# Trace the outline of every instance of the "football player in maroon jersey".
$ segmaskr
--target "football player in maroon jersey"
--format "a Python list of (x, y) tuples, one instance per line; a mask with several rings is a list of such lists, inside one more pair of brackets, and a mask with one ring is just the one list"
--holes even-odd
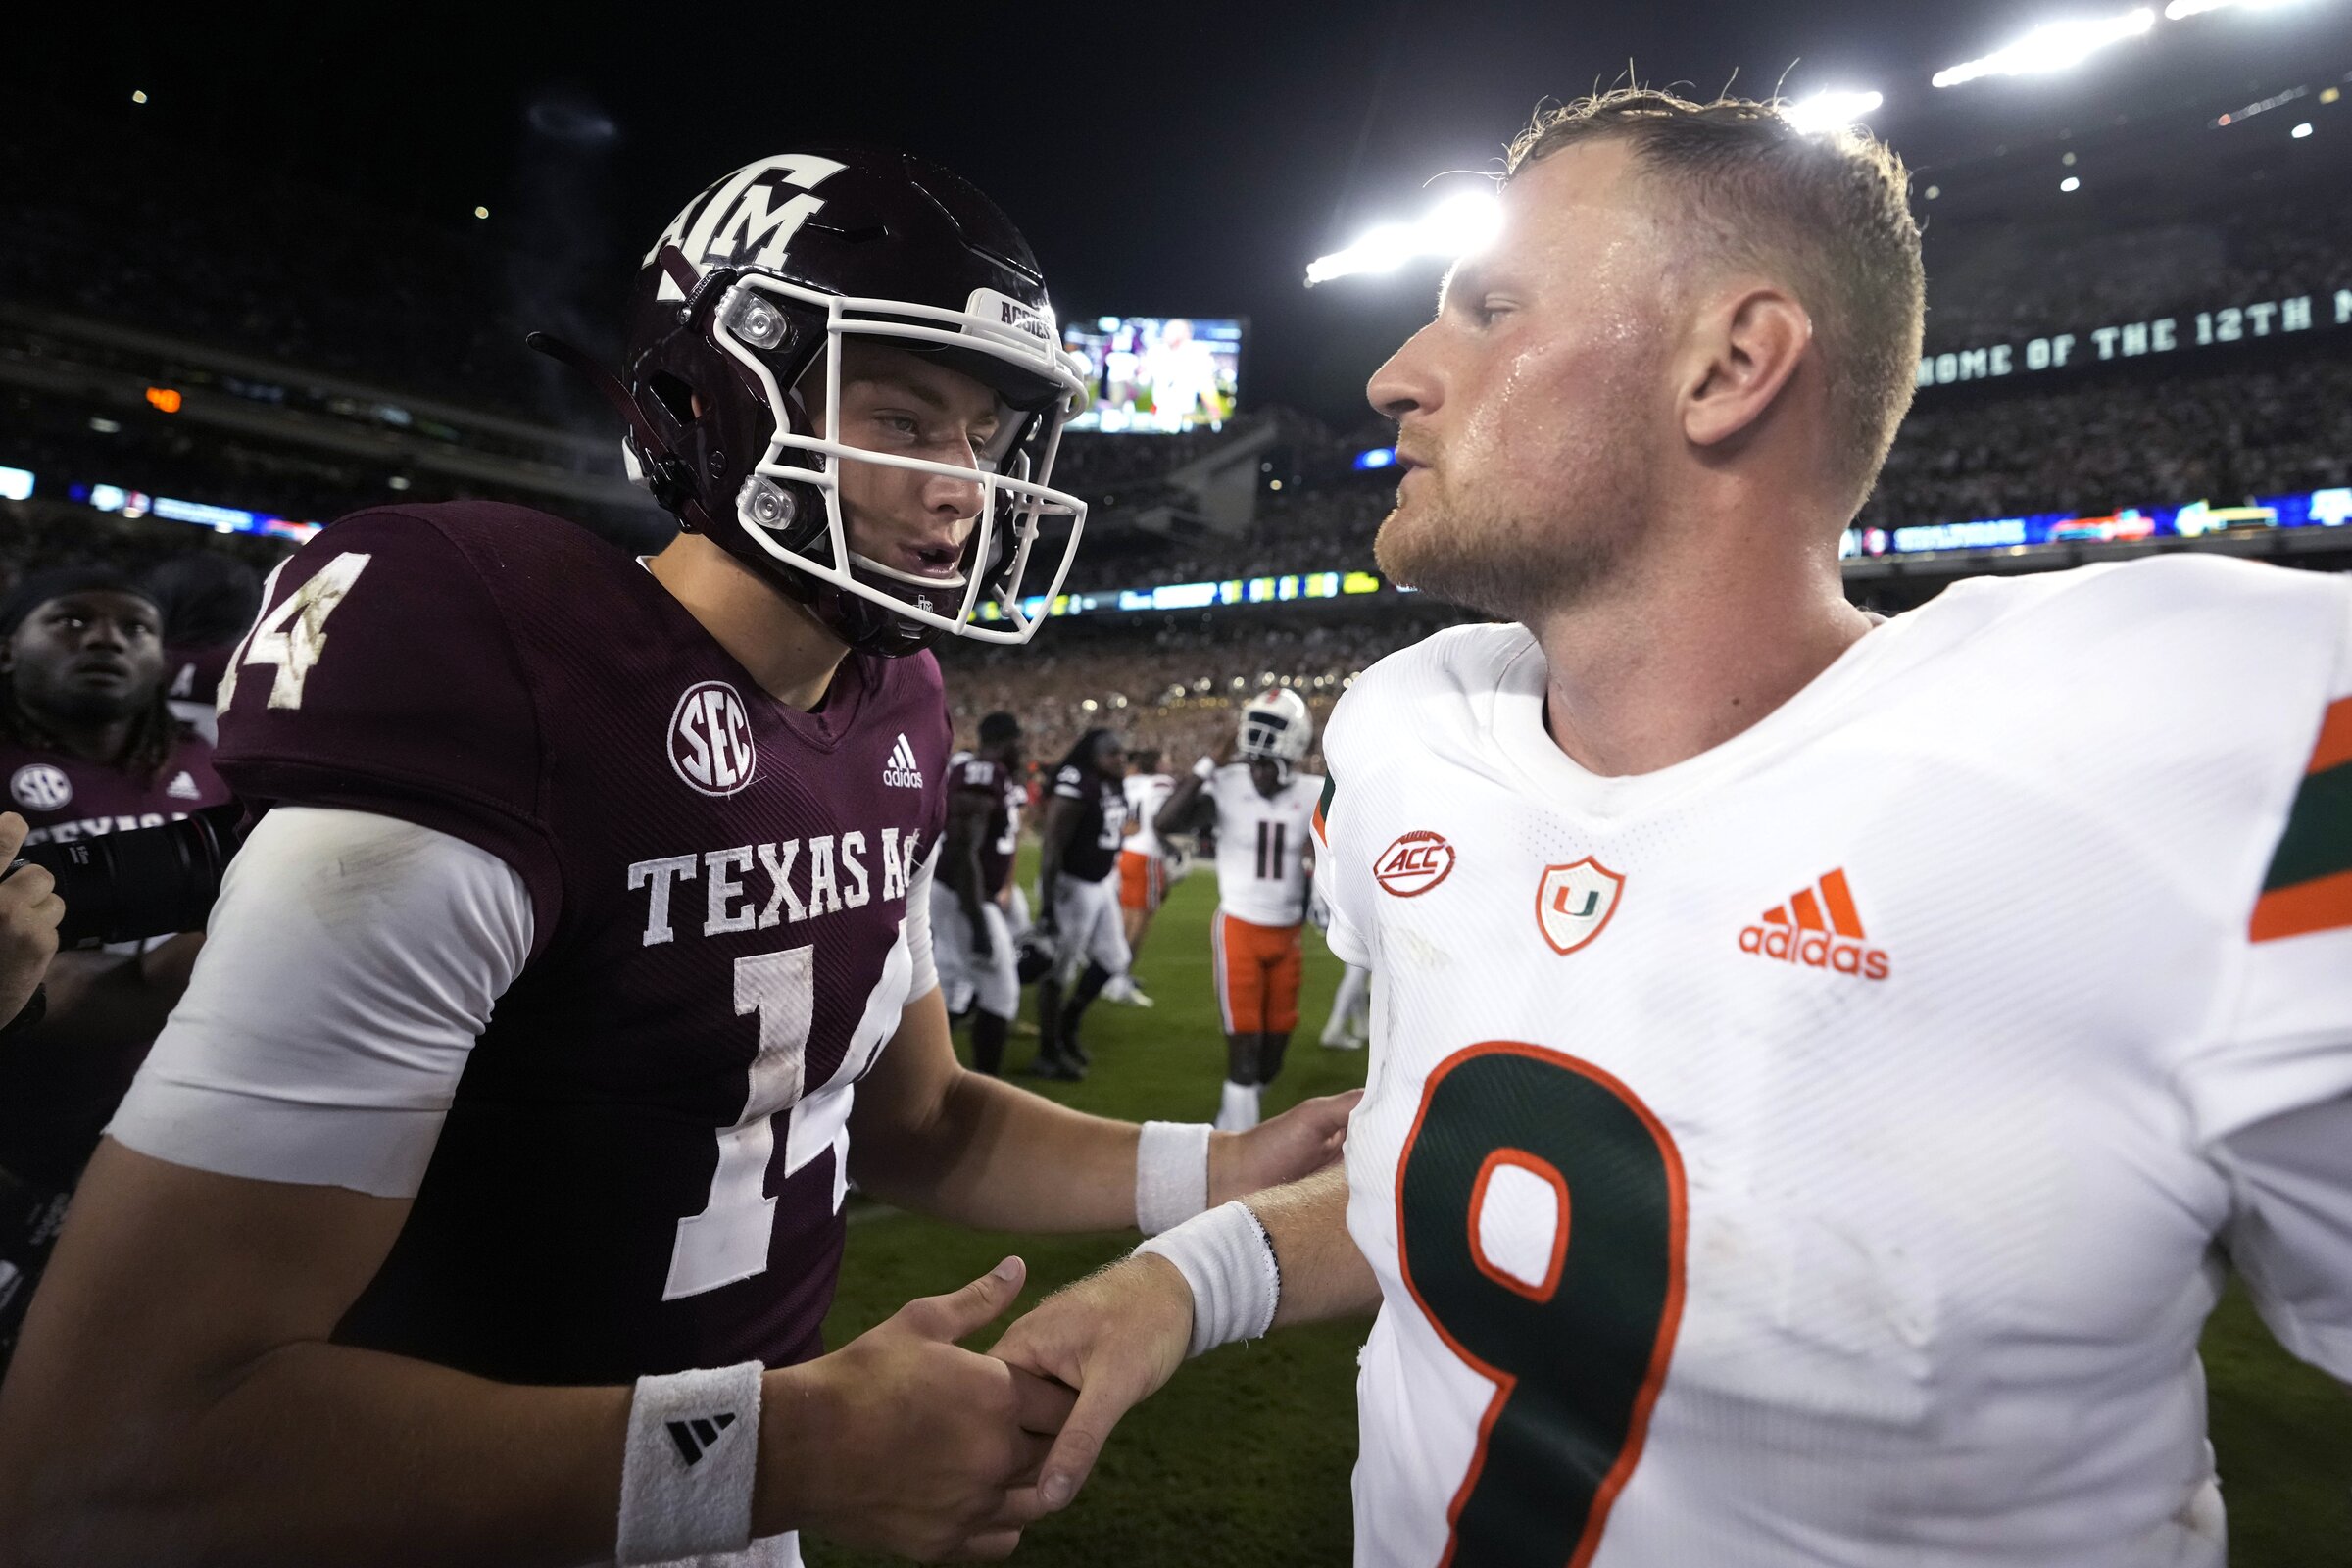
[(1084, 401), (1025, 241), (985, 197), (942, 169), (899, 156), (829, 148), (761, 160), (697, 197), (648, 256), (621, 376), (600, 378), (629, 425), (628, 462), (684, 531), (645, 564), (554, 517), (489, 503), (376, 508), (330, 525), (281, 569), (221, 685), (221, 771), (263, 815), (229, 871), (193, 984), (93, 1160), (0, 1397), (0, 1537), (19, 1563), (489, 1563), (796, 1562), (798, 1528), (916, 1556), (1003, 1556), (1039, 1510), (1032, 1483), (1068, 1392), (955, 1346), (1012, 1302), (1018, 1259), (827, 1354), (818, 1337), (845, 1240), (844, 1189), (997, 1230), (1153, 1229), (1333, 1156), (1349, 1101), (1312, 1102), (1247, 1138), (1088, 1117), (956, 1065), (933, 967), (928, 910), (947, 812), (950, 726), (930, 635), (1022, 643), (1069, 565), (1085, 508), (1048, 483), (1062, 421)]
[[(0, 767), (10, 803), (29, 824), (23, 842), (39, 846), (158, 825), (229, 801), (206, 741), (183, 727), (167, 705), (160, 610), (153, 593), (127, 576), (102, 565), (64, 565), (32, 572), (0, 605)], [(138, 951), (73, 952), (61, 956), (48, 970), (44, 1016), (0, 1054), (0, 1166), (52, 1187), (70, 1187), (185, 984), (202, 934), (190, 931)]]
[(1005, 1041), (1018, 1008), (1019, 985), (1012, 935), (1003, 904), (1009, 894), (1026, 791), (1016, 777), (1021, 764), (1022, 732), (1015, 714), (1000, 711), (987, 714), (979, 721), (976, 752), (956, 765), (944, 849), (933, 899), (933, 932), (943, 984), (952, 976), (970, 992), (972, 1056), (976, 1070), (993, 1075), (1001, 1070)]

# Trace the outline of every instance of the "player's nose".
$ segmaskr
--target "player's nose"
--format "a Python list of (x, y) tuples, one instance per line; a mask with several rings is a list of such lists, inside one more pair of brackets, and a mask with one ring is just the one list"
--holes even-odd
[(986, 486), (976, 477), (969, 479), (952, 478), (942, 475), (929, 475), (922, 490), (926, 514), (935, 520), (955, 522), (976, 520), (984, 501)]
[(1367, 384), (1367, 397), (1373, 408), (1385, 416), (1401, 421), (1407, 415), (1432, 413), (1442, 402), (1442, 392), (1427, 341), (1431, 328), (1424, 326), (1396, 351), (1374, 373)]

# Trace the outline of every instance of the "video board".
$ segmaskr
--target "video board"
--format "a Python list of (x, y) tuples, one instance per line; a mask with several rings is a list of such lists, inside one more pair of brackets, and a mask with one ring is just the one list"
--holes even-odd
[(1172, 433), (1220, 425), (1235, 415), (1245, 323), (1233, 318), (1103, 317), (1064, 325), (1064, 346), (1086, 362), (1094, 389), (1094, 403), (1068, 427), (1107, 432)]

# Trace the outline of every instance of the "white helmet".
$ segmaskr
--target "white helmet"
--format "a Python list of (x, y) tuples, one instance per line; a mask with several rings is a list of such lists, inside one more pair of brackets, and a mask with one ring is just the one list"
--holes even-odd
[(1265, 759), (1278, 762), (1285, 777), (1305, 758), (1312, 739), (1312, 719), (1304, 700), (1289, 688), (1273, 688), (1250, 700), (1240, 717), (1238, 752), (1244, 760)]

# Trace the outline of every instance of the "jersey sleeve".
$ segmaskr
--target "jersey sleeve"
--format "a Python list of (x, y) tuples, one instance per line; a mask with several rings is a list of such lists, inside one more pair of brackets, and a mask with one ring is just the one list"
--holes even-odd
[(473, 844), (388, 816), (291, 806), (269, 813), (229, 864), (190, 984), (107, 1129), (118, 1142), (155, 1158), (248, 1179), (339, 1186), (377, 1196), (413, 1197), (418, 1189), (471, 1049), (533, 944), (532, 908), (518, 874)]
[(2283, 808), (2263, 825), (2261, 877), (2234, 955), (2236, 982), (2222, 1041), (2195, 1064), (2186, 1084), (2199, 1134), (2231, 1185), (2232, 1210), (2227, 1244), (2266, 1321), (2288, 1348), (2352, 1382), (2352, 592), (2345, 592), (2343, 622), (2324, 698), (2300, 733)]
[(396, 511), (355, 514), (329, 527), (273, 573), (262, 613), (223, 674), (220, 692), (220, 733), (214, 765), (234, 790), (258, 808), (282, 804), (336, 808), (391, 816), (466, 840), (514, 866), (530, 890), (540, 932), (552, 932), (561, 895), (558, 859), (543, 818), (544, 746), (527, 668), (480, 568), (437, 524)]

